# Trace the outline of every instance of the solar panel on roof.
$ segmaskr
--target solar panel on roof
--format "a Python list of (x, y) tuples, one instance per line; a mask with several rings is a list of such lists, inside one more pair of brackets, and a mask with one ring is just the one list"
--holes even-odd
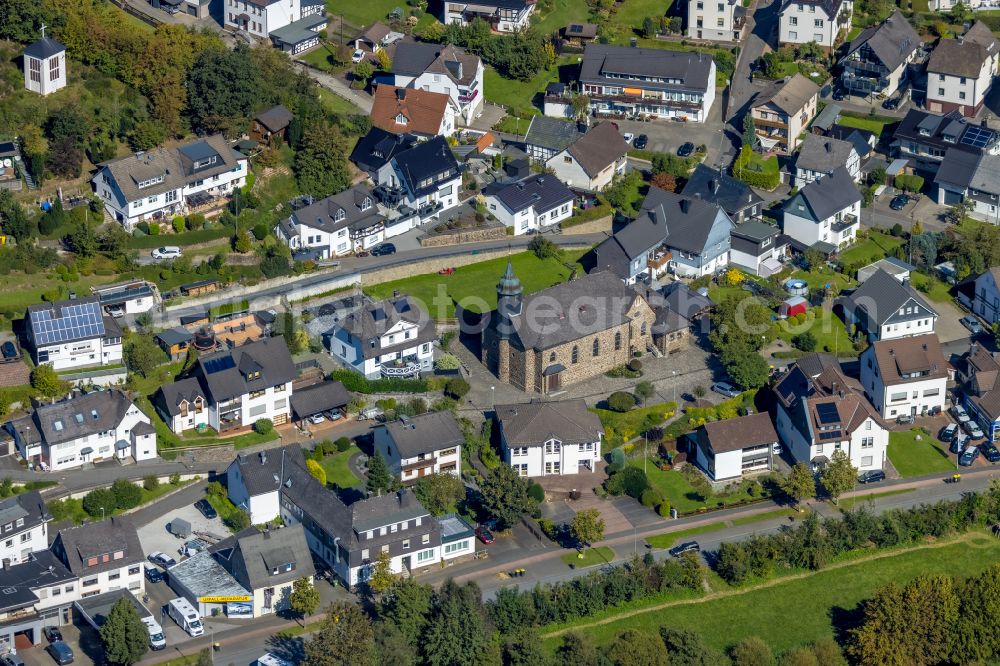
[(835, 404), (831, 403), (823, 403), (816, 406), (817, 413), (821, 424), (824, 425), (839, 423), (840, 421), (840, 417)]
[(208, 374), (212, 374), (235, 367), (235, 363), (232, 357), (228, 355), (213, 359), (210, 359), (204, 363), (205, 370)]
[(961, 139), (961, 143), (967, 145), (977, 148), (983, 148), (991, 141), (996, 133), (992, 130), (978, 126), (969, 126)]
[(37, 344), (45, 345), (100, 336), (104, 334), (103, 318), (100, 312), (98, 302), (87, 302), (67, 305), (62, 306), (60, 316), (53, 318), (53, 310), (43, 310), (31, 313), (31, 323)]
[(820, 432), (820, 439), (823, 440), (838, 439), (842, 437), (840, 429), (835, 431)]

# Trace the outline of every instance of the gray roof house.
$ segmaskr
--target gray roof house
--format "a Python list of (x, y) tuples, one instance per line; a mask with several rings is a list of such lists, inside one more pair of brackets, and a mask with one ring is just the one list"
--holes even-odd
[(496, 419), (499, 424), (502, 445), (507, 448), (516, 447), (540, 447), (548, 440), (555, 438), (565, 445), (601, 441), (603, 427), (598, 416), (589, 410), (583, 399), (555, 401), (535, 401), (525, 404), (498, 405), (495, 410)]
[(237, 347), (205, 356), (199, 359), (195, 372), (212, 402), (218, 403), (256, 391), (293, 382), (298, 374), (283, 338), (283, 337), (266, 338)]
[(888, 96), (894, 94), (902, 82), (906, 80), (906, 65), (912, 61), (921, 43), (919, 36), (904, 15), (897, 10), (880, 24), (866, 28), (848, 45), (846, 56), (840, 61), (843, 69), (840, 79), (841, 85), (853, 94), (862, 95), (881, 93)]
[(860, 205), (862, 197), (854, 181), (845, 168), (840, 167), (824, 178), (808, 183), (784, 205), (783, 231), (795, 249), (802, 251), (808, 248), (814, 248), (829, 254), (854, 241), (860, 222)]
[(636, 219), (646, 217), (652, 224), (665, 226), (663, 245), (670, 253), (664, 268), (675, 274), (688, 277), (696, 277), (709, 274), (726, 265), (730, 244), (730, 234), (734, 225), (731, 219), (720, 205), (695, 197), (668, 192), (656, 187), (650, 187)]
[(464, 442), (464, 435), (455, 418), (449, 411), (428, 413), (411, 417), (401, 417), (397, 420), (377, 426), (374, 430), (374, 447), (385, 459), (391, 472), (405, 484), (428, 474), (449, 473), (456, 474), (460, 473), (461, 447)]
[[(115, 319), (105, 313), (97, 296), (79, 298), (31, 305), (26, 310), (26, 331), (29, 344), (32, 350), (35, 363), (50, 363), (57, 370), (94, 365), (117, 363), (122, 359), (122, 331)], [(90, 354), (86, 354), (82, 344), (90, 340)]]
[(117, 516), (100, 521), (63, 529), (58, 532), (51, 546), (51, 551), (73, 574), (81, 579), (81, 597), (97, 595), (114, 589), (123, 588), (141, 592), (144, 588), (144, 578), (141, 565), (145, 558), (135, 525), (128, 516)]
[(579, 138), (586, 133), (586, 127), (570, 121), (546, 116), (533, 115), (527, 128), (524, 141), (527, 154), (533, 159), (544, 162), (557, 153), (568, 148)]
[(280, 221), (275, 230), (277, 235), (289, 246), (298, 259), (307, 254), (313, 254), (323, 259), (347, 254), (361, 248), (371, 246), (373, 238), (381, 238), (386, 222), (386, 217), (379, 209), (374, 193), (368, 185), (360, 184), (296, 210), (289, 216)]
[(846, 168), (853, 180), (857, 180), (860, 173), (860, 157), (852, 143), (827, 136), (812, 134), (807, 134), (801, 144), (800, 150), (795, 161), (795, 171), (794, 184), (799, 187), (830, 174), (839, 167)]
[(997, 224), (1000, 216), (1000, 156), (986, 152), (978, 153), (970, 152), (956, 148), (949, 148), (934, 179), (937, 188), (936, 197), (938, 204), (951, 205), (966, 200), (972, 200), (973, 206), (969, 213), (971, 217)]
[(690, 197), (697, 197), (720, 206), (737, 225), (759, 216), (763, 206), (763, 199), (747, 184), (731, 176), (721, 169), (713, 169), (699, 162), (686, 182), (680, 194)]
[(262, 608), (282, 609), (287, 607), (292, 584), (300, 578), (312, 578), (315, 574), (313, 559), (306, 540), (304, 527), (301, 523), (274, 530), (260, 530), (255, 527), (248, 528), (212, 546), (209, 551), (217, 562), (245, 589), (255, 597), (255, 607), (258, 597), (262, 603)]
[(856, 324), (859, 329), (866, 331), (871, 342), (932, 333), (938, 314), (910, 285), (908, 280), (902, 282), (884, 270), (878, 270), (852, 292), (839, 298), (836, 305), (842, 309), (845, 320), (849, 324)]

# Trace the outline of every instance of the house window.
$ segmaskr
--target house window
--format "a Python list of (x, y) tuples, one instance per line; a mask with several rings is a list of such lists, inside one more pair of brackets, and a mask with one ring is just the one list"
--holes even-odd
[(861, 458), (861, 467), (868, 467), (872, 466), (873, 462), (873, 456), (865, 456)]
[(862, 449), (873, 448), (874, 444), (874, 437), (863, 437), (861, 443)]
[(30, 80), (39, 84), (41, 80), (41, 61), (36, 59), (29, 59), (29, 70)]
[(429, 543), (430, 539), (430, 535), (429, 534), (425, 534), (421, 536), (421, 543), (422, 545), (426, 545)]
[(49, 65), (50, 81), (54, 81), (60, 79), (59, 57), (54, 57), (49, 60)]
[(361, 552), (361, 559), (366, 562), (369, 558), (370, 554), (369, 549), (363, 549)]
[(97, 576), (92, 578), (86, 579), (82, 581), (82, 587), (90, 587), (98, 584), (98, 580)]
[(410, 547), (410, 541), (411, 540), (407, 539), (402, 542), (402, 548), (407, 551)]
[(575, 365), (578, 361), (578, 357), (579, 351), (577, 346), (572, 347), (571, 358), (571, 363)]
[(551, 352), (549, 356), (549, 360), (550, 364), (555, 362), (557, 357), (555, 352)]
[(622, 341), (621, 331), (615, 332), (614, 345), (614, 349), (617, 351), (621, 349)]
[(434, 549), (428, 549), (417, 553), (417, 563), (425, 562), (432, 559), (434, 555)]
[(600, 343), (599, 339), (595, 338), (593, 342), (592, 349), (592, 355), (596, 357), (600, 354)]

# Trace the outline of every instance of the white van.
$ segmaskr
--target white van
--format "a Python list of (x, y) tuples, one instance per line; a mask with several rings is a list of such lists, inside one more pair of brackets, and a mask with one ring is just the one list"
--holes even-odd
[(150, 616), (142, 618), (142, 621), (146, 626), (149, 633), (149, 642), (152, 650), (156, 651), (166, 648), (166, 642), (162, 627)]
[(170, 617), (183, 629), (191, 636), (195, 637), (203, 635), (204, 629), (199, 613), (190, 603), (186, 598), (174, 598), (168, 604), (168, 612)]

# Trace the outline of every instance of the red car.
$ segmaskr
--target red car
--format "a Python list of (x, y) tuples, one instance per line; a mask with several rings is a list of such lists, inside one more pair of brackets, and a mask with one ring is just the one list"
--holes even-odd
[(475, 531), (476, 536), (485, 544), (489, 545), (494, 543), (495, 539), (493, 535), (490, 530), (483, 526), (478, 526)]

